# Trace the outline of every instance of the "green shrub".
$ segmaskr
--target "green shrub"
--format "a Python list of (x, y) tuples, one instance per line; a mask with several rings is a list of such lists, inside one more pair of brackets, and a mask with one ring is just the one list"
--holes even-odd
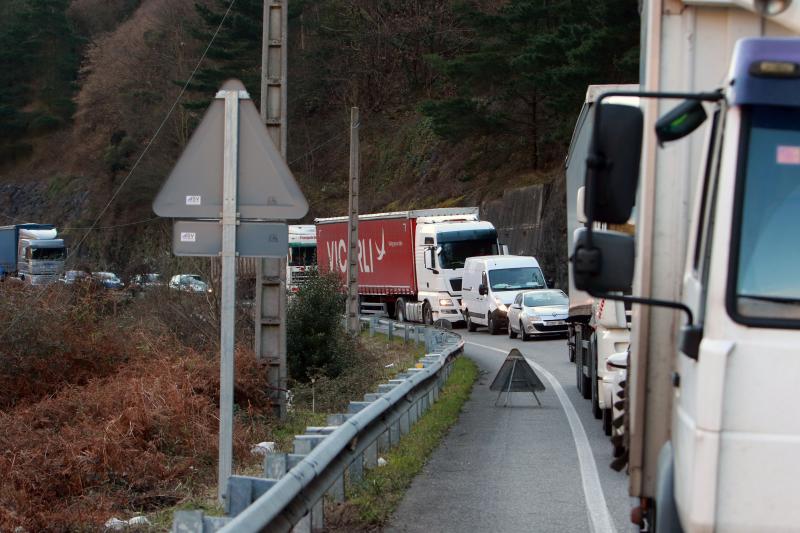
[(306, 383), (317, 377), (335, 378), (354, 365), (357, 358), (357, 349), (355, 339), (345, 331), (343, 323), (345, 300), (345, 295), (341, 280), (336, 275), (314, 273), (289, 302), (287, 317), (287, 355), (289, 376), (292, 380)]

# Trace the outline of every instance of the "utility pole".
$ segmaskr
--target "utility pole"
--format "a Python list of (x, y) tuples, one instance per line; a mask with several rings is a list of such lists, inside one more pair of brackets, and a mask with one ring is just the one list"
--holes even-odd
[[(285, 391), (287, 384), (286, 339), (286, 258), (280, 259), (262, 259), (256, 273), (255, 343), (254, 350), (258, 359), (268, 364), (268, 380), (272, 388), (270, 395), (276, 416), (284, 418), (286, 414), (286, 402)], [(287, 140), (287, 88), (288, 0), (264, 0), (263, 7), (261, 84), (260, 110), (262, 119), (275, 145), (285, 160)]]
[(346, 305), (346, 318), (347, 328), (350, 333), (357, 334), (359, 330), (359, 313), (358, 276), (359, 271), (358, 260), (358, 201), (359, 179), (359, 130), (360, 126), (359, 111), (357, 107), (351, 107), (350, 137), (349, 197), (348, 219), (348, 240), (347, 287), (348, 293)]

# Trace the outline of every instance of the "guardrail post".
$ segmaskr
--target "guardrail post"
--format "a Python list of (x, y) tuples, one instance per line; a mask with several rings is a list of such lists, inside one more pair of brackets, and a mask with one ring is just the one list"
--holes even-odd
[(348, 475), (348, 480), (352, 487), (353, 486), (361, 482), (363, 478), (364, 458), (363, 454), (357, 454), (353, 462), (349, 465), (347, 469)]
[(369, 320), (369, 331), (370, 337), (373, 337), (377, 328), (377, 323), (378, 321), (376, 316), (372, 316)]
[(403, 329), (404, 333), (404, 344), (406, 344), (407, 345), (409, 341), (409, 326), (407, 325), (405, 325)]
[(371, 443), (364, 451), (364, 468), (371, 469), (377, 466), (378, 451), (377, 440)]
[(388, 329), (389, 343), (393, 343), (394, 333), (394, 323), (389, 321), (388, 325)]

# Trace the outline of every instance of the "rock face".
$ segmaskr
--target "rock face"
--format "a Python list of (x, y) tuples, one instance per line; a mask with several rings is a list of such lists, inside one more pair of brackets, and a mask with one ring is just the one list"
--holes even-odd
[(566, 206), (565, 179), (558, 178), (551, 183), (534, 185), (521, 188), (505, 190), (501, 198), (484, 202), (481, 206), (481, 218), (492, 222), (497, 229), (500, 242), (508, 246), (510, 254), (521, 255), (531, 255), (536, 257), (547, 279), (552, 280), (554, 287), (568, 290), (568, 272), (566, 234)]

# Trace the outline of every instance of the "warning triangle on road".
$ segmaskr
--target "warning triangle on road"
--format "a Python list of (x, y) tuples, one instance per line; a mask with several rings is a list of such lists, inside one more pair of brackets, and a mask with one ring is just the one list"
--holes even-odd
[(539, 405), (542, 406), (535, 392), (545, 391), (545, 387), (531, 366), (518, 349), (514, 348), (510, 352), (497, 374), (490, 387), (490, 391), (499, 391), (498, 397), (495, 401), (495, 406), (503, 393), (506, 393), (506, 405), (508, 404), (511, 392), (531, 392)]
[[(238, 211), (242, 219), (280, 220), (302, 218), (308, 212), (308, 204), (288, 166), (272, 141), (252, 100), (243, 97), (239, 100), (238, 141)], [(153, 202), (153, 211), (161, 217), (199, 219), (217, 219), (221, 217), (222, 207), (225, 100), (217, 98), (212, 102), (169, 176)], [(228, 80), (221, 89), (245, 91), (244, 85), (239, 80)]]

